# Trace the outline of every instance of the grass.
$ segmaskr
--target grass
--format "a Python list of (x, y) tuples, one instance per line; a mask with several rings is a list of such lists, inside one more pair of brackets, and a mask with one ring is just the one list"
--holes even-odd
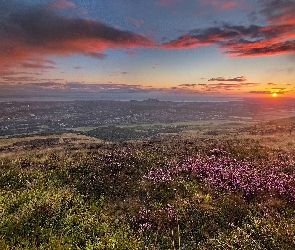
[[(220, 129), (220, 134), (214, 135), (204, 134), (213, 128), (201, 127), (193, 138), (188, 134), (163, 136), (149, 140), (112, 143), (81, 135), (70, 134), (1, 139), (0, 172), (0, 249), (295, 249), (295, 159), (294, 155), (295, 145), (292, 138), (286, 132), (278, 131), (272, 134), (249, 134), (253, 127), (241, 130), (240, 123), (220, 124), (212, 124), (215, 130)], [(58, 138), (57, 143), (45, 144), (47, 138)], [(36, 141), (40, 144), (35, 147), (31, 147)]]

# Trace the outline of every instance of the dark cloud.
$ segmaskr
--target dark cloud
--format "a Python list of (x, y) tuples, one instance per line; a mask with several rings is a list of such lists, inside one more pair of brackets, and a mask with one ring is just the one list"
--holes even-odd
[(280, 88), (271, 88), (270, 90), (258, 91), (250, 91), (247, 93), (258, 94), (271, 94), (275, 93), (279, 94), (283, 94), (287, 93), (292, 92), (292, 89), (283, 87), (278, 87)]
[(222, 77), (212, 78), (207, 81), (228, 81), (239, 82), (243, 82), (247, 80), (248, 79), (244, 76), (239, 76), (241, 77), (230, 78), (226, 78)]
[[(39, 55), (48, 55), (52, 54), (59, 55), (67, 55), (75, 53), (94, 57), (98, 59), (104, 59), (107, 55), (99, 53), (107, 48), (123, 48), (146, 47), (154, 47), (154, 44), (146, 37), (127, 31), (114, 28), (101, 21), (74, 17), (61, 14), (63, 13), (45, 5), (26, 5), (20, 1), (10, 0), (0, 1), (0, 64), (4, 65), (14, 61), (21, 61)], [(57, 1), (56, 4), (62, 4), (69, 5), (70, 1)]]
[(201, 86), (202, 90), (205, 91), (209, 92), (224, 91), (236, 90), (240, 90), (244, 88), (253, 87), (259, 86), (261, 84), (257, 83), (218, 83), (216, 84), (198, 84), (198, 86)]
[(188, 87), (189, 88), (194, 87), (198, 84), (181, 84), (177, 86), (182, 87)]
[(273, 92), (269, 91), (250, 91), (247, 93), (256, 94), (270, 94)]

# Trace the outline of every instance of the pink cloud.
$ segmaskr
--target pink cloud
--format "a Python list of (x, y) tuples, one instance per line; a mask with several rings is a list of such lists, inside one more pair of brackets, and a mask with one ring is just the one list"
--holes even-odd
[(240, 5), (241, 4), (240, 2), (242, 1), (238, 0), (206, 0), (201, 0), (201, 3), (204, 5), (210, 5), (214, 7), (215, 8), (224, 10), (228, 10)]
[(226, 1), (228, 2), (223, 2), (221, 6), (223, 10), (224, 9), (232, 9), (234, 7), (238, 5), (239, 4), (235, 1)]
[(58, 1), (54, 1), (47, 4), (47, 5), (49, 8), (58, 9), (72, 8), (76, 6), (76, 4), (70, 1), (66, 0), (56, 0)]

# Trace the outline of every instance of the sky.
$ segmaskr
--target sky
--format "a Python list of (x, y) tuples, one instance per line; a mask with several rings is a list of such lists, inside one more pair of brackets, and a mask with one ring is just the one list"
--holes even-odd
[(295, 97), (295, 0), (289, 0), (86, 0), (59, 0), (55, 1), (45, 0), (0, 0), (0, 98), (17, 97), (52, 97), (65, 98), (70, 96), (94, 99), (140, 99), (144, 98), (175, 99), (188, 98), (196, 100), (206, 97), (265, 97), (277, 92), (277, 97)]

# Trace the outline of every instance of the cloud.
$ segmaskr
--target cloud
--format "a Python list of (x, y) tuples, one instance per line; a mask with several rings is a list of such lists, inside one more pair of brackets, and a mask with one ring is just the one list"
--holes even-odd
[[(295, 54), (295, 1), (281, 0), (283, 1), (271, 1), (261, 12), (265, 17), (269, 24), (264, 26), (252, 25), (247, 26), (224, 24), (220, 26), (212, 27), (201, 29), (194, 29), (187, 32), (178, 37), (178, 38), (162, 44), (161, 47), (167, 49), (185, 49), (194, 48), (202, 46), (215, 45), (225, 53), (233, 57), (261, 56), (265, 56), (281, 54)], [(214, 3), (215, 1), (210, 2)]]
[[(291, 88), (279, 87), (277, 88), (272, 88), (269, 90), (254, 91), (250, 91), (247, 93), (256, 94), (274, 94), (272, 93), (282, 94), (289, 93), (293, 91)], [(269, 84), (268, 82), (268, 85), (278, 85), (276, 84)]]
[(193, 88), (198, 84), (179, 84), (181, 85), (177, 85), (180, 87)]
[(235, 1), (226, 1), (222, 3), (221, 8), (224, 9), (231, 9), (239, 4)]
[(39, 80), (35, 78), (30, 76), (1, 76), (1, 79), (6, 82), (12, 83), (21, 82), (34, 82)]
[(40, 58), (32, 58), (29, 60), (18, 63), (18, 65), (17, 66), (22, 68), (29, 69), (55, 69), (58, 67), (54, 66), (53, 65), (57, 64), (53, 61), (48, 59)]
[[(51, 60), (42, 58), (30, 58), (32, 59), (16, 63), (14, 68), (4, 67), (1, 69), (0, 67), (0, 80), (11, 83), (20, 82), (34, 82), (39, 80), (35, 77), (38, 76), (43, 75), (40, 72), (44, 71), (44, 69), (56, 69), (55, 62)], [(33, 72), (30, 70), (35, 70), (35, 69), (39, 71), (37, 72)], [(34, 77), (33, 77), (27, 75), (34, 75)]]
[(219, 83), (215, 84), (198, 84), (198, 86), (201, 86), (201, 90), (208, 92), (224, 91), (239, 90), (244, 89), (242, 88), (254, 87), (259, 86), (259, 83), (222, 83)]
[(291, 40), (293, 41), (286, 41), (278, 43), (272, 44), (268, 44), (271, 42), (265, 42), (265, 44), (257, 42), (241, 41), (239, 42), (241, 43), (232, 44), (228, 44), (221, 47), (225, 48), (228, 48), (227, 54), (231, 54), (233, 55), (246, 57), (247, 56), (270, 56), (280, 54), (286, 54), (295, 53), (295, 40)]
[(38, 69), (56, 69), (56, 67), (54, 66), (45, 65), (37, 63), (25, 62), (21, 62), (20, 65), (23, 68)]
[(293, 91), (292, 90), (288, 88), (282, 87), (280, 88), (271, 88), (271, 93), (283, 94), (286, 93)]
[(59, 9), (72, 8), (76, 6), (76, 4), (70, 1), (64, 0), (56, 0), (58, 1), (54, 1), (47, 4), (46, 7), (52, 8), (55, 9)]
[(246, 83), (240, 82), (238, 83), (215, 83), (217, 84), (211, 83), (207, 84), (203, 83), (197, 84), (181, 84), (177, 86), (179, 87), (174, 87), (174, 90), (193, 91), (191, 92), (202, 93), (209, 93), (207, 92), (214, 93), (224, 93), (227, 91), (242, 91), (247, 89), (250, 87), (256, 87), (260, 85), (259, 83)]
[(169, 7), (178, 3), (182, 2), (184, 0), (158, 0), (157, 3), (157, 5), (164, 7)]
[(138, 52), (132, 50), (128, 50), (124, 52), (126, 53), (126, 54), (130, 56), (135, 56)]
[(232, 39), (238, 39), (244, 36), (248, 37), (253, 38), (260, 36), (260, 31), (258, 26), (253, 25), (248, 27), (240, 26), (227, 25), (223, 25), (223, 27), (213, 27), (205, 29), (196, 29), (192, 30), (176, 39), (162, 45), (162, 47), (167, 48), (191, 48), (199, 46), (203, 46), (215, 44), (223, 44), (223, 42), (232, 41)]
[(125, 17), (125, 20), (131, 23), (137, 27), (139, 27), (145, 22), (143, 20), (139, 20), (129, 17)]
[(111, 74), (110, 75), (110, 76), (114, 76), (125, 75), (129, 73), (125, 71), (123, 72), (114, 72)]
[(241, 77), (230, 78), (226, 78), (222, 77), (212, 78), (207, 81), (230, 81), (239, 82), (243, 82), (247, 80), (248, 79), (244, 76), (239, 76)]
[(106, 54), (97, 52), (85, 52), (84, 55), (92, 57), (96, 59), (102, 60), (106, 58), (107, 56)]
[(235, 0), (227, 1), (229, 0), (201, 0), (201, 3), (204, 5), (210, 5), (216, 8), (224, 10), (232, 9), (234, 7), (239, 5), (240, 3), (239, 1)]
[[(106, 58), (105, 54), (100, 53), (107, 48), (111, 48), (115, 49), (120, 48), (151, 47), (155, 46), (150, 39), (142, 35), (112, 27), (98, 20), (78, 18), (64, 15), (60, 12), (45, 5), (40, 5), (32, 6), (13, 0), (6, 4), (7, 1), (0, 3), (0, 65), (10, 64), (14, 61), (22, 61), (32, 57), (51, 55), (57, 55), (66, 56), (72, 54), (81, 54), (101, 59)], [(70, 3), (67, 1), (59, 1), (55, 3)]]
[(35, 88), (36, 89), (41, 88), (39, 89), (47, 90), (51, 89), (52, 90), (56, 90), (65, 89), (65, 85), (61, 83), (56, 82), (54, 81), (59, 81), (64, 79), (40, 79), (45, 81), (47, 82), (40, 82), (34, 83), (30, 85), (31, 89)]
[(247, 93), (256, 94), (270, 94), (273, 92), (269, 91), (250, 91)]
[(295, 23), (295, 4), (293, 0), (276, 0), (269, 2), (266, 6), (261, 12), (261, 13), (267, 16), (268, 22), (276, 24), (280, 23), (281, 24), (289, 24), (294, 25)]

